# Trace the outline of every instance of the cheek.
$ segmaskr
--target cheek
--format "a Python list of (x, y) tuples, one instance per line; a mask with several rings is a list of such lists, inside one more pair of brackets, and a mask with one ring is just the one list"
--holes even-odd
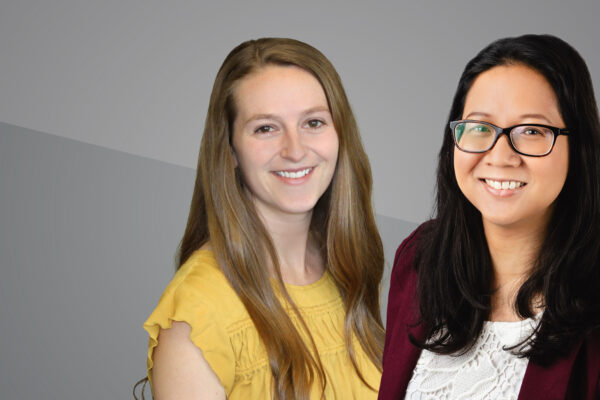
[(326, 162), (334, 168), (337, 162), (339, 150), (339, 140), (336, 131), (332, 130), (312, 137), (305, 143), (308, 149), (321, 160)]
[(480, 183), (477, 178), (476, 170), (483, 156), (482, 154), (466, 153), (455, 148), (454, 153), (454, 173), (459, 188), (461, 192), (471, 204), (475, 205), (479, 203), (480, 189)]
[(468, 180), (479, 161), (482, 155), (466, 153), (455, 148), (454, 151), (454, 171), (456, 179), (460, 188), (464, 193), (464, 188), (468, 181)]
[(558, 159), (538, 160), (540, 161), (544, 161), (544, 163), (536, 166), (536, 170), (537, 174), (540, 178), (539, 186), (546, 189), (544, 191), (548, 202), (552, 202), (557, 198), (561, 191), (566, 180), (568, 169), (568, 158)]
[(318, 145), (320, 149), (322, 156), (328, 160), (336, 162), (339, 150), (339, 141), (337, 133), (335, 130), (331, 130), (325, 135), (320, 140)]
[(569, 148), (565, 137), (559, 137), (552, 152), (548, 156), (531, 160), (531, 169), (535, 168), (536, 175), (540, 177), (540, 181), (541, 186), (546, 187), (548, 192), (548, 196), (553, 197), (552, 201), (557, 197), (565, 183), (568, 172), (569, 162)]
[(563, 186), (566, 180), (568, 174), (569, 164), (569, 147), (568, 142), (566, 137), (562, 136), (557, 139), (557, 144), (555, 145), (555, 149), (560, 151), (556, 152), (557, 159), (555, 163), (557, 167), (556, 175), (558, 176), (561, 182), (561, 187)]
[(330, 141), (328, 148), (329, 158), (331, 160), (336, 164), (337, 160), (339, 152), (339, 141), (336, 133), (334, 133), (333, 137)]
[(250, 169), (264, 165), (270, 158), (272, 151), (269, 141), (252, 140), (247, 138), (243, 139), (234, 140), (233, 145), (233, 149), (235, 153), (237, 164), (243, 174), (245, 174)]

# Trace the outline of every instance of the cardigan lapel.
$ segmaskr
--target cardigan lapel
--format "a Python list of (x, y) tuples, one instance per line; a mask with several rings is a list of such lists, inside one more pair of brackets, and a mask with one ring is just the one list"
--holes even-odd
[(569, 381), (575, 360), (582, 344), (581, 339), (573, 348), (567, 356), (558, 360), (548, 367), (543, 367), (530, 361), (527, 368), (518, 398), (520, 400), (532, 400), (536, 399), (559, 400), (565, 399)]

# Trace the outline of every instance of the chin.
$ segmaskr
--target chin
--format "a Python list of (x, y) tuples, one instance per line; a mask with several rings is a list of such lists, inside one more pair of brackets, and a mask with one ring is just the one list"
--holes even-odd
[(500, 215), (496, 214), (492, 215), (482, 216), (484, 222), (490, 224), (500, 227), (505, 228), (513, 228), (522, 227), (537, 222), (535, 216), (524, 216), (504, 214)]
[(279, 204), (282, 210), (287, 210), (291, 212), (297, 212), (299, 213), (312, 211), (316, 204), (319, 198), (304, 198), (294, 197), (286, 200), (282, 200)]
[(289, 205), (286, 207), (282, 207), (282, 211), (287, 213), (294, 214), (303, 214), (308, 213), (313, 211), (315, 204), (305, 204), (301, 205), (300, 204), (296, 205), (290, 206)]
[(483, 218), (484, 224), (486, 223), (492, 225), (500, 227), (507, 228), (514, 226), (518, 223), (518, 221), (512, 220), (508, 220), (504, 218)]

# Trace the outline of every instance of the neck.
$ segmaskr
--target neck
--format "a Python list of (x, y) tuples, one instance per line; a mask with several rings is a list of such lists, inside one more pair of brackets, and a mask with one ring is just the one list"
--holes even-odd
[(516, 321), (520, 319), (514, 308), (517, 293), (523, 283), (529, 276), (533, 265), (539, 252), (545, 236), (547, 221), (539, 221), (535, 224), (522, 224), (515, 226), (501, 226), (488, 223), (484, 220), (483, 224), (494, 271), (493, 286), (494, 292), (492, 296), (490, 320), (495, 321)]
[[(324, 267), (318, 248), (309, 238), (309, 231), (312, 213), (276, 215), (265, 212), (258, 212), (265, 226), (270, 235), (277, 254), (283, 281), (290, 284), (305, 285), (316, 281), (323, 275)], [(276, 275), (274, 270), (271, 275)]]

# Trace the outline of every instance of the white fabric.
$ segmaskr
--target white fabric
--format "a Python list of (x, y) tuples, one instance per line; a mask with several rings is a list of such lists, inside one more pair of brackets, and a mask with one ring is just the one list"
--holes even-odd
[(485, 322), (481, 335), (472, 349), (462, 355), (441, 355), (425, 350), (421, 354), (407, 389), (406, 399), (413, 400), (423, 400), (492, 399), (517, 399), (518, 395), (528, 363), (528, 359), (519, 357), (502, 348), (517, 344), (529, 336), (539, 321), (540, 314), (534, 319), (528, 319), (516, 322)]

